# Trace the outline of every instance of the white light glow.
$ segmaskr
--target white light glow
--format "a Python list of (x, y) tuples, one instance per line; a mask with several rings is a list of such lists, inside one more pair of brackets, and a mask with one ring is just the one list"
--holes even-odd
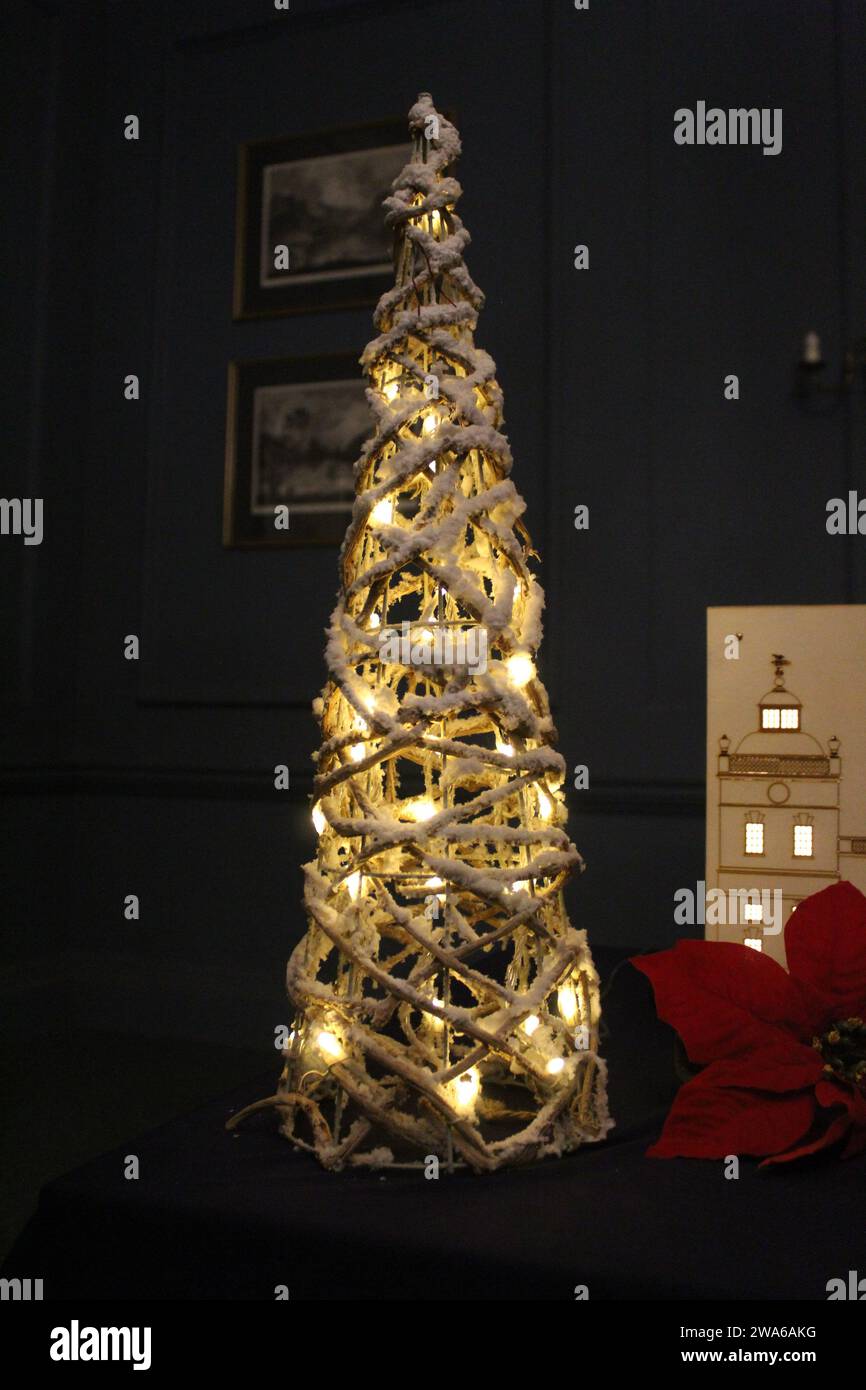
[(568, 980), (559, 989), (557, 995), (557, 1004), (560, 1017), (567, 1026), (571, 1027), (576, 1024), (578, 1017), (578, 1002), (574, 985)]
[(473, 1107), (480, 1088), (480, 1078), (477, 1069), (473, 1067), (453, 1080), (453, 1088), (456, 1109), (464, 1113), (470, 1112)]
[(430, 798), (418, 798), (405, 804), (403, 808), (403, 814), (415, 822), (424, 822), (436, 815), (436, 806)]
[(501, 754), (508, 757), (513, 757), (514, 753), (514, 749), (513, 745), (507, 742), (501, 742), (497, 740), (496, 745), (496, 750)]
[(429, 437), (435, 433), (438, 425), (438, 418), (435, 412), (431, 411), (423, 415), (422, 426), (422, 435)]
[(513, 892), (529, 892), (530, 888), (530, 884), (529, 880), (520, 880), (513, 882), (511, 890)]
[(362, 877), (360, 871), (355, 871), (346, 877), (345, 883), (352, 901), (357, 901), (361, 891), (362, 881)]
[(555, 1057), (550, 1059), (546, 1065), (546, 1070), (549, 1074), (554, 1075), (561, 1073), (565, 1066), (564, 1060), (560, 1057)]
[(320, 1051), (333, 1061), (342, 1060), (345, 1055), (343, 1047), (338, 1037), (330, 1031), (322, 1030), (317, 1034), (316, 1043)]
[(386, 399), (389, 403), (394, 401), (399, 392), (399, 380), (392, 380), (383, 386), (383, 393)]
[(509, 679), (513, 685), (519, 689), (527, 685), (535, 676), (535, 666), (529, 654), (524, 652), (517, 652), (508, 657), (505, 664)]
[(389, 524), (393, 521), (394, 507), (393, 500), (389, 498), (381, 498), (375, 504), (370, 513), (370, 523), (378, 525), (384, 525)]
[(326, 818), (319, 802), (316, 802), (312, 809), (312, 819), (316, 830), (318, 834), (322, 834), (327, 824)]
[(352, 761), (359, 762), (366, 756), (366, 747), (362, 742), (349, 746), (349, 754)]
[(763, 910), (760, 904), (745, 903), (743, 906), (743, 922), (751, 924), (758, 924), (763, 922)]
[(538, 1015), (532, 1014), (525, 1019), (521, 1025), (528, 1036), (532, 1036), (541, 1024)]
[(754, 937), (746, 937), (743, 944), (748, 947), (757, 951), (762, 951), (762, 939)]
[(541, 819), (548, 821), (552, 818), (553, 812), (553, 803), (543, 789), (537, 788), (537, 794), (539, 813)]

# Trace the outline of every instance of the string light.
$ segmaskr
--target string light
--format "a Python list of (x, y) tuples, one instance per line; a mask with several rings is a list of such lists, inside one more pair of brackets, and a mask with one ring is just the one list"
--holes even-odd
[(317, 1034), (316, 1043), (320, 1051), (333, 1061), (342, 1060), (345, 1056), (345, 1051), (339, 1039), (334, 1033), (327, 1030), (322, 1030)]
[(435, 803), (430, 798), (420, 798), (404, 803), (403, 812), (409, 819), (418, 823), (431, 819), (437, 813)]
[(535, 666), (530, 656), (524, 652), (517, 652), (508, 657), (505, 664), (509, 679), (513, 685), (519, 689), (527, 685), (535, 676)]
[(507, 742), (502, 742), (497, 739), (496, 746), (497, 751), (501, 754), (508, 757), (513, 757), (514, 753), (514, 748), (512, 744)]
[(540, 786), (537, 790), (537, 797), (540, 817), (547, 822), (552, 818), (553, 812), (553, 803)]
[(345, 883), (352, 901), (357, 901), (361, 891), (362, 877), (360, 871), (355, 871), (346, 877)]
[(317, 833), (321, 835), (327, 825), (327, 821), (321, 806), (320, 802), (316, 802), (312, 809), (312, 819)]
[(370, 518), (371, 523), (379, 525), (391, 524), (394, 512), (394, 504), (392, 499), (388, 498), (380, 498), (373, 507), (370, 513)]
[(574, 1026), (578, 1019), (578, 1001), (574, 986), (569, 980), (559, 988), (557, 996), (557, 1004), (560, 1017), (568, 1027)]
[(358, 743), (349, 746), (349, 754), (352, 761), (359, 762), (366, 756), (366, 749), (364, 743)]
[(456, 1078), (453, 1083), (453, 1089), (455, 1097), (455, 1106), (462, 1113), (468, 1113), (474, 1106), (480, 1087), (480, 1078), (477, 1069), (472, 1067)]
[(562, 1072), (565, 1066), (564, 1058), (558, 1057), (554, 1057), (549, 1060), (546, 1065), (546, 1071), (552, 1075), (556, 1075)]
[(527, 1035), (531, 1037), (536, 1031), (540, 1025), (540, 1019), (536, 1014), (531, 1014), (523, 1021), (522, 1026)]

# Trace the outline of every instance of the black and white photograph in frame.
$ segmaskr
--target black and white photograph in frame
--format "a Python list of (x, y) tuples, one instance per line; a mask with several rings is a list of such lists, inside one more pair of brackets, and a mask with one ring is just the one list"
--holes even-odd
[(235, 362), (230, 365), (224, 495), (223, 542), (225, 546), (252, 548), (339, 545), (346, 531), (355, 495), (353, 467), (370, 427), (370, 412), (356, 356), (348, 353), (317, 357), (297, 357)]
[(391, 240), (384, 227), (382, 202), (410, 154), (404, 121), (386, 120), (375, 123), (243, 144), (239, 150), (234, 303), (234, 318), (243, 319), (373, 305), (393, 278)]

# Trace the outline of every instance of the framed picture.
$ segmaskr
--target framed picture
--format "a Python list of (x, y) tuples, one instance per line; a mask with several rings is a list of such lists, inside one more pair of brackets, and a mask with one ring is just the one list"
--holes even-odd
[(346, 531), (355, 495), (353, 466), (373, 425), (357, 355), (348, 353), (317, 357), (299, 357), (233, 362), (229, 370), (223, 538), (224, 546), (253, 548), (340, 545)]
[(393, 281), (391, 237), (385, 226), (382, 202), (411, 152), (404, 118), (361, 126), (244, 144), (239, 150), (234, 306), (236, 320), (371, 305)]

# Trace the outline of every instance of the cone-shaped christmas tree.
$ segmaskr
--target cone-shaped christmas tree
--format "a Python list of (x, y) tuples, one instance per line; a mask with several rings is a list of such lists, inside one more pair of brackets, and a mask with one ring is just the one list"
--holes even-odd
[(534, 659), (541, 635), (542, 592), (527, 565), (534, 552), (521, 520), (525, 505), (514, 487), (494, 363), (472, 340), (482, 297), (462, 259), (469, 238), (455, 210), (462, 189), (446, 171), (461, 151), (457, 132), (423, 93), (408, 115), (414, 150), (384, 206), (395, 237), (396, 286), (382, 296), (375, 313), (376, 336), (362, 356), (376, 428), (356, 467), (356, 501), (341, 555), (341, 586), (327, 641), (328, 684), (316, 706), (322, 727), (313, 816), (319, 836), (317, 860), (305, 867), (309, 930), (288, 963), (288, 991), (297, 1011), (278, 1094), (285, 1135), (329, 1166), (421, 1163), (432, 1154), (447, 1165), (486, 1170), (568, 1151), (607, 1132), (605, 1070), (597, 1054), (599, 1011), (597, 980), (584, 935), (568, 923), (561, 890), (580, 857), (567, 837), (561, 792), (565, 769)]

